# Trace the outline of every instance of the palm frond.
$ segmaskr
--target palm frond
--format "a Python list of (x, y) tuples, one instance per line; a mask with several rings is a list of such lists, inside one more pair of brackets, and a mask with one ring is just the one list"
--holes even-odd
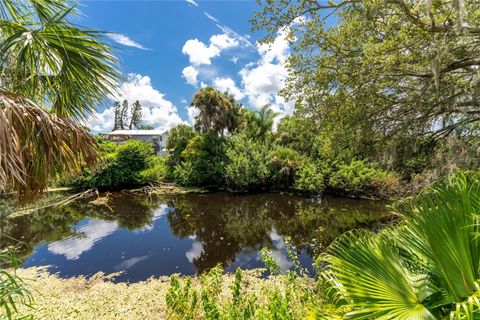
[(399, 210), (405, 221), (405, 225), (399, 237), (405, 250), (410, 252), (414, 256), (416, 261), (432, 274), (442, 286), (445, 294), (449, 296), (448, 301), (462, 301), (475, 291), (479, 274), (480, 260), (480, 239), (479, 235), (480, 227), (480, 184), (468, 178), (462, 174), (458, 174), (448, 182), (429, 191), (418, 197), (408, 205), (399, 206)]
[(84, 165), (93, 165), (96, 160), (96, 140), (85, 131), (82, 126), (68, 119), (59, 117), (44, 110), (32, 102), (20, 96), (16, 96), (0, 90), (0, 185), (7, 186), (13, 186), (21, 199), (30, 199), (39, 196), (47, 186), (49, 179), (59, 174), (72, 174), (79, 171)]
[(330, 248), (327, 254), (323, 255), (320, 262), (329, 265), (323, 274), (333, 285), (342, 298), (347, 301), (352, 310), (345, 315), (346, 319), (417, 319), (435, 319), (428, 309), (425, 299), (429, 296), (428, 275), (416, 275), (409, 272), (403, 266), (398, 248), (394, 245), (394, 241), (385, 233), (378, 235), (351, 232), (340, 237)]
[[(62, 117), (84, 118), (93, 112), (97, 103), (107, 99), (113, 92), (121, 76), (116, 66), (117, 61), (110, 47), (102, 42), (102, 34), (98, 32), (82, 29), (69, 22), (66, 17), (76, 8), (58, 4), (55, 0), (43, 1), (33, 1), (38, 18), (32, 20), (20, 18), (10, 19), (0, 19), (1, 42), (0, 53), (0, 79), (5, 90), (20, 94)], [(51, 1), (55, 5), (48, 5)]]

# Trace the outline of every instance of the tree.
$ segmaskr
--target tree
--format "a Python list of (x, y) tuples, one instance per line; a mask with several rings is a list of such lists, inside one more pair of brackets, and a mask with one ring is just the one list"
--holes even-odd
[[(412, 136), (427, 135), (437, 138), (458, 133), (460, 129), (468, 133), (471, 129), (468, 125), (480, 121), (480, 78), (477, 70), (480, 65), (480, 49), (477, 45), (480, 40), (480, 4), (474, 0), (421, 1), (411, 0), (354, 0), (321, 2), (308, 0), (276, 1), (260, 0), (264, 8), (255, 15), (254, 28), (269, 31), (265, 41), (271, 41), (279, 34), (287, 34), (292, 43), (293, 53), (288, 62), (291, 73), (283, 94), (286, 98), (298, 101), (300, 113), (317, 116), (320, 120), (335, 122), (340, 116), (348, 120), (348, 130), (370, 132), (382, 139), (407, 134)], [(336, 16), (337, 24), (332, 26), (331, 16)]]
[(0, 92), (0, 188), (10, 187), (15, 189), (21, 199), (30, 199), (40, 194), (45, 189), (50, 178), (56, 175), (76, 172), (86, 165), (94, 165), (96, 158), (95, 151), (96, 141), (74, 120), (83, 120), (94, 111), (94, 106), (100, 101), (106, 100), (111, 90), (115, 87), (120, 74), (116, 67), (117, 59), (113, 56), (111, 48), (102, 42), (102, 34), (96, 31), (83, 29), (70, 22), (71, 14), (76, 11), (76, 6), (69, 1), (51, 0), (46, 1), (34, 0), (25, 1), (15, 0), (5, 0), (0, 3), (0, 37), (2, 44), (0, 51), (0, 81), (2, 85)]
[(137, 128), (139, 128), (141, 124), (142, 118), (142, 107), (139, 101), (138, 100), (133, 104), (131, 112), (131, 117), (129, 127), (130, 131), (134, 125)]
[(222, 93), (211, 87), (206, 87), (195, 93), (191, 106), (198, 108), (200, 112), (196, 119), (195, 127), (200, 131), (206, 133), (211, 132), (218, 136), (219, 134), (223, 137), (225, 129), (229, 128), (233, 130), (236, 126), (233, 118), (236, 114), (235, 110), (240, 108), (228, 94)]
[(274, 122), (275, 117), (277, 117), (278, 113), (273, 111), (269, 105), (266, 105), (259, 110), (253, 112), (251, 118), (250, 129), (255, 137), (265, 140), (269, 134), (272, 130)]
[(171, 129), (169, 133), (166, 146), (168, 150), (172, 151), (170, 158), (170, 162), (174, 164), (180, 164), (180, 156), (187, 146), (190, 140), (196, 136), (192, 128), (187, 125), (181, 124), (176, 127)]
[(113, 131), (122, 129), (121, 112), (121, 108), (120, 103), (119, 101), (115, 101), (113, 106), (114, 108), (115, 115), (114, 118), (114, 126)]
[(127, 100), (124, 100), (122, 104), (122, 106), (120, 116), (120, 121), (121, 129), (124, 130), (125, 130), (126, 127), (128, 122), (128, 117), (129, 105)]

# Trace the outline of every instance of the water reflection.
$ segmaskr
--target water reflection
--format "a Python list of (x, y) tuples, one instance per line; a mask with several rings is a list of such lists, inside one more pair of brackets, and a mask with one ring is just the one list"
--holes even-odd
[[(109, 206), (97, 206), (88, 200), (72, 204), (64, 208), (44, 210), (30, 215), (13, 219), (2, 219), (0, 226), (1, 233), (28, 243), (32, 249), (24, 252), (25, 266), (42, 265), (53, 265), (53, 270), (63, 276), (86, 275), (102, 271), (107, 273), (126, 270), (121, 280), (136, 281), (159, 275), (166, 275), (177, 272), (188, 274), (200, 272), (220, 264), (230, 271), (237, 267), (250, 268), (262, 266), (259, 250), (265, 247), (272, 249), (273, 257), (283, 269), (289, 269), (292, 264), (286, 253), (285, 238), (300, 252), (300, 262), (306, 266), (311, 265), (312, 259), (340, 234), (355, 227), (373, 228), (380, 224), (386, 213), (385, 203), (338, 198), (325, 198), (321, 203), (300, 197), (275, 194), (249, 195), (215, 194), (163, 196), (147, 201), (143, 198), (121, 193), (110, 196)], [(0, 243), (3, 247), (9, 243), (9, 238), (3, 236)]]

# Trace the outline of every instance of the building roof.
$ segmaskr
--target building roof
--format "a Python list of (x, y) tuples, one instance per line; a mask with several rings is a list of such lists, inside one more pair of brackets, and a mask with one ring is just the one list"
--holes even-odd
[(116, 130), (106, 134), (107, 135), (120, 135), (133, 136), (137, 135), (146, 136), (158, 136), (168, 132), (167, 131), (153, 130)]

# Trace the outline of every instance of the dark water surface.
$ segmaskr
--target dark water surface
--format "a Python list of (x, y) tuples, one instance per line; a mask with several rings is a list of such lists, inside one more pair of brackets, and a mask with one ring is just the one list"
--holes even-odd
[[(300, 263), (312, 271), (313, 258), (341, 233), (354, 228), (376, 228), (385, 221), (388, 212), (384, 202), (338, 198), (326, 198), (315, 200), (295, 196), (276, 194), (238, 195), (224, 193), (159, 196), (147, 201), (144, 196), (115, 193), (109, 196), (108, 206), (92, 204), (90, 199), (75, 203), (62, 208), (46, 209), (36, 213), (12, 219), (3, 219), (0, 223), (1, 233), (28, 243), (32, 249), (21, 254), (25, 262), (23, 267), (50, 265), (50, 271), (65, 277), (80, 275), (92, 275), (100, 271), (108, 274), (113, 272), (124, 271), (116, 280), (133, 282), (147, 279), (152, 276), (169, 275), (174, 273), (195, 274), (220, 264), (228, 271), (232, 271), (238, 267), (245, 268), (263, 267), (259, 252), (263, 248), (271, 248), (273, 257), (284, 270), (292, 266), (286, 251), (286, 245), (290, 245), (298, 251)], [(9, 240), (4, 236), (2, 246)]]

